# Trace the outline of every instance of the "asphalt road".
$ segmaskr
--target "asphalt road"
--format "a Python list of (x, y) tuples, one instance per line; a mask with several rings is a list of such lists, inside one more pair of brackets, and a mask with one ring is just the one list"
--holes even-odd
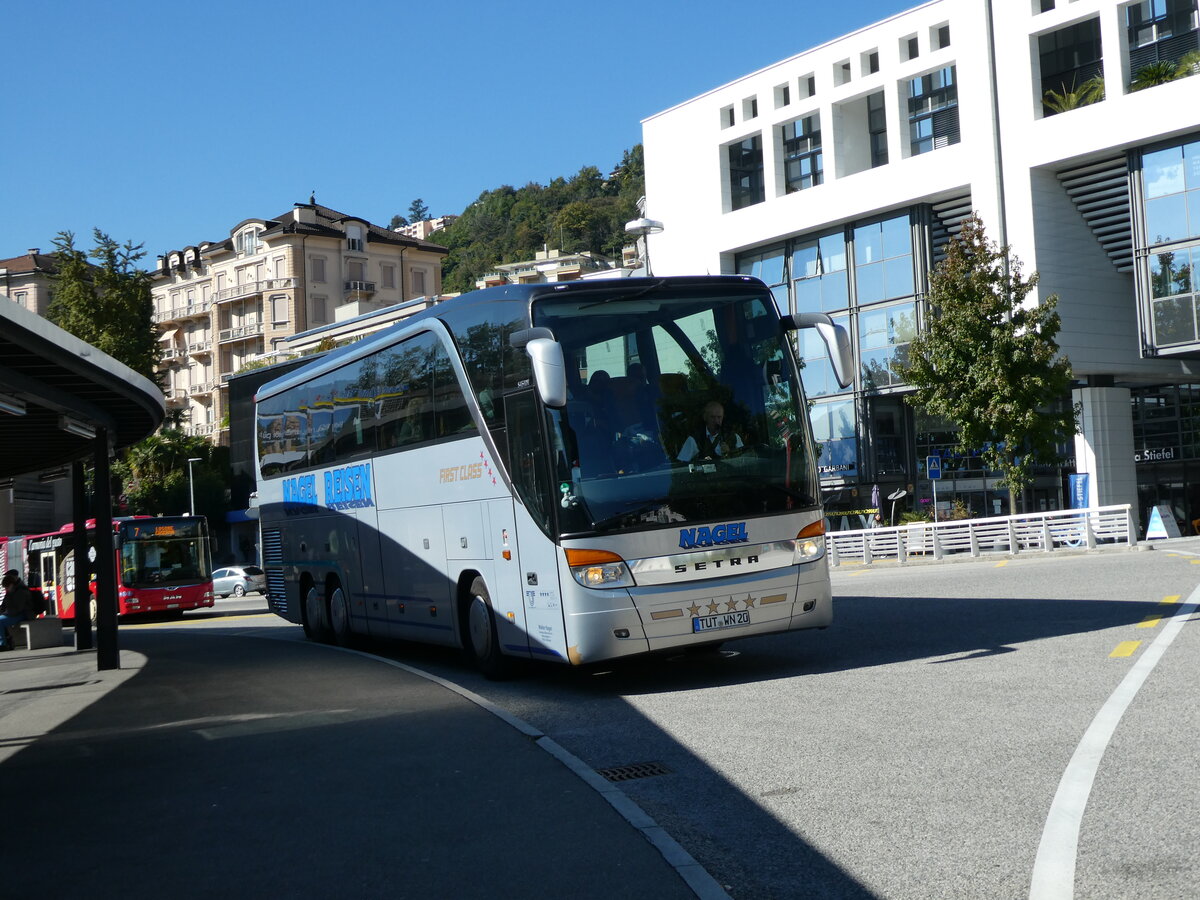
[[(835, 625), (828, 630), (728, 643), (723, 652), (584, 670), (532, 667), (511, 683), (487, 683), (446, 650), (392, 644), (374, 649), (467, 687), (537, 727), (595, 769), (652, 764), (659, 773), (623, 782), (625, 792), (685, 847), (736, 898), (806, 897), (951, 898), (1029, 897), (1035, 869), (1057, 875), (1034, 896), (1105, 898), (1195, 898), (1200, 880), (1200, 777), (1196, 775), (1200, 729), (1195, 677), (1200, 661), (1200, 625), (1177, 616), (1200, 583), (1200, 540), (1144, 552), (1116, 551), (900, 567), (843, 568), (834, 573)], [(216, 611), (252, 613), (236, 619), (207, 617), (159, 627), (233, 627), (301, 638), (300, 628), (254, 612), (262, 601), (250, 596), (238, 610), (221, 600)], [(1058, 836), (1039, 857), (1039, 846), (1050, 831)]]

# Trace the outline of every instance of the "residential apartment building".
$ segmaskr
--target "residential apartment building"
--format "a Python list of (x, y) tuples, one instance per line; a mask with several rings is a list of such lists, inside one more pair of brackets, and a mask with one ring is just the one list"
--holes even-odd
[(53, 292), (53, 276), (57, 270), (57, 257), (53, 254), (42, 254), (39, 248), (31, 248), (24, 255), (0, 260), (0, 293), (24, 308), (44, 317), (48, 311)]
[(395, 231), (417, 240), (428, 240), (435, 232), (445, 229), (458, 219), (458, 215), (448, 215), (424, 220), (396, 228)]
[(486, 273), (476, 281), (476, 288), (480, 289), (508, 284), (537, 283), (577, 280), (590, 277), (620, 277), (629, 275), (628, 269), (620, 269), (612, 259), (587, 251), (575, 253), (552, 249), (535, 252), (535, 259), (497, 265), (493, 271)]
[(446, 249), (310, 202), (272, 219), (246, 219), (231, 229), (228, 239), (191, 246), (162, 255), (152, 276), (153, 314), (162, 347), (162, 367), (168, 407), (188, 432), (223, 442), (228, 435), (226, 383), (229, 376), (266, 352), (283, 348), (287, 338), (321, 325), (343, 322), (423, 296), (441, 292), (441, 262)]
[(804, 375), (823, 452), (819, 465), (834, 526), (857, 525), (876, 485), (883, 495), (905, 488), (914, 507), (927, 509), (932, 491), (924, 470), (927, 455), (943, 456), (940, 500), (956, 494), (978, 514), (1009, 510), (1008, 498), (976, 456), (953, 454), (954, 434), (904, 402), (908, 390), (891, 367), (930, 317), (925, 298), (930, 272), (965, 216), (977, 210), (991, 239), (1010, 246), (1027, 273), (1039, 271), (1038, 300), (1057, 294), (1063, 326), (1059, 341), (1078, 382), (1069, 401), (1082, 404), (1081, 433), (1066, 451), (1067, 466), (1040, 471), (1032, 496), (1039, 509), (1065, 504), (1067, 475), (1083, 472), (1090, 504), (1132, 503), (1143, 519), (1151, 505), (1168, 502), (1189, 532), (1200, 513), (1200, 297), (1192, 273), (1200, 255), (1200, 77), (1182, 77), (1200, 45), (1197, 0), (935, 0), (766, 67), (643, 121), (648, 207), (666, 229), (651, 238), (656, 274), (751, 273), (768, 283), (784, 311), (826, 311), (850, 330), (858, 365), (854, 384), (842, 391), (833, 379), (821, 343), (803, 339)]

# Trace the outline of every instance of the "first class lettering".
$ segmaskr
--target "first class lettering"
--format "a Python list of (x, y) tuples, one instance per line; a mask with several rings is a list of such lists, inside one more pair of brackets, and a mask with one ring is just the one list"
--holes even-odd
[(483, 477), (484, 466), (482, 462), (450, 467), (440, 469), (440, 483), (445, 483), (478, 479)]

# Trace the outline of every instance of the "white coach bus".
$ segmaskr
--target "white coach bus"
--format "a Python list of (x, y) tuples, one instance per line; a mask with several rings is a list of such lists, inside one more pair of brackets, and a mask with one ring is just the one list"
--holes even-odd
[(485, 674), (499, 678), (517, 657), (578, 665), (637, 654), (710, 646), (735, 638), (830, 625), (832, 608), (812, 435), (789, 331), (815, 325), (826, 339), (836, 374), (844, 384), (849, 363), (847, 334), (822, 315), (782, 316), (764, 284), (744, 276), (581, 281), (493, 288), (455, 297), (262, 386), (256, 397), (259, 518), (271, 609), (319, 641), (349, 643), (357, 636), (386, 637), (463, 647)]

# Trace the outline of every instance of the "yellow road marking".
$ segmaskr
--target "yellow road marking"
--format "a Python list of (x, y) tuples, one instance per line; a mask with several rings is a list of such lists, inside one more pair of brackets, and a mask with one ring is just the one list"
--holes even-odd
[(1002, 561), (997, 563), (994, 567), (1003, 567), (1007, 565), (1009, 561), (1005, 560), (1007, 561)]
[(1138, 623), (1136, 627), (1141, 628), (1153, 628), (1164, 618), (1158, 614), (1149, 614), (1142, 621)]
[(1131, 656), (1137, 649), (1140, 645), (1142, 641), (1124, 641), (1118, 644), (1114, 650), (1110, 654), (1110, 658), (1119, 658)]
[(1182, 595), (1166, 595), (1160, 602), (1163, 604), (1174, 604), (1179, 603)]
[(1192, 559), (1188, 562), (1193, 565), (1200, 565), (1200, 559)]

